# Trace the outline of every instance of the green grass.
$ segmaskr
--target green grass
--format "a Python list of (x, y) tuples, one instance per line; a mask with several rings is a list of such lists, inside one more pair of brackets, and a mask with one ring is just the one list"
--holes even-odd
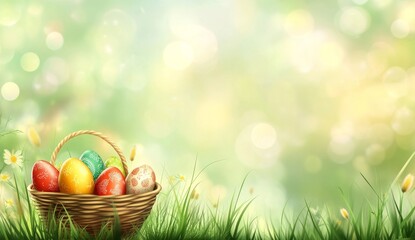
[[(129, 236), (124, 236), (123, 239), (415, 239), (415, 220), (414, 216), (415, 208), (410, 202), (411, 193), (401, 193), (399, 186), (395, 182), (388, 193), (379, 193), (366, 178), (362, 175), (372, 192), (366, 194), (374, 194), (376, 200), (372, 202), (367, 200), (365, 205), (353, 206), (341, 189), (339, 193), (344, 197), (344, 206), (349, 212), (349, 219), (342, 218), (339, 211), (326, 208), (319, 210), (310, 207), (309, 203), (305, 201), (303, 209), (291, 218), (284, 210), (282, 215), (269, 220), (265, 229), (258, 226), (256, 217), (247, 216), (247, 210), (254, 199), (241, 200), (241, 193), (244, 188), (245, 178), (236, 190), (227, 206), (221, 203), (215, 207), (211, 205), (205, 205), (203, 199), (196, 200), (192, 193), (199, 184), (198, 178), (204, 169), (196, 173), (196, 163), (191, 178), (185, 186), (182, 182), (177, 182), (161, 192), (149, 217), (141, 228)], [(17, 218), (11, 218), (6, 212), (2, 212), (0, 218), (0, 239), (89, 239), (94, 238), (69, 220), (66, 227), (62, 219), (51, 219), (47, 224), (43, 224), (39, 218), (30, 200), (25, 187), (15, 181), (11, 186), (17, 191), (18, 201), (13, 209), (17, 214)], [(114, 227), (104, 226), (95, 238), (100, 239), (120, 239), (121, 236), (117, 221), (115, 221)], [(396, 178), (398, 180), (408, 164), (406, 164)], [(407, 163), (413, 160), (411, 156)]]

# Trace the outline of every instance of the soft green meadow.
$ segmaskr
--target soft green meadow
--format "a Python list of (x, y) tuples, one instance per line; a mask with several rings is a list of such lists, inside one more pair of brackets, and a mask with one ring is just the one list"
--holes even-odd
[[(211, 205), (204, 205), (195, 189), (200, 184), (199, 176), (207, 167), (214, 167), (214, 162), (196, 173), (196, 161), (190, 179), (186, 182), (179, 179), (175, 181), (168, 179), (170, 187), (161, 191), (150, 215), (141, 228), (129, 235), (121, 234), (116, 216), (113, 225), (107, 224), (95, 235), (91, 235), (71, 221), (51, 218), (47, 224), (42, 223), (31, 201), (25, 186), (19, 184), (15, 181), (6, 183), (17, 192), (17, 202), (9, 205), (6, 210), (1, 212), (0, 223), (0, 239), (140, 239), (415, 239), (415, 207), (411, 201), (412, 193), (413, 175), (408, 175), (403, 181), (401, 187), (394, 181), (389, 192), (378, 192), (363, 174), (362, 177), (372, 191), (366, 194), (375, 194), (377, 200), (373, 202), (367, 201), (361, 205), (354, 205), (340, 188), (339, 193), (344, 199), (344, 208), (334, 210), (327, 207), (321, 210), (310, 207), (306, 199), (302, 210), (294, 216), (284, 213), (280, 216), (272, 216), (266, 224), (261, 226), (258, 222), (256, 216), (247, 215), (247, 210), (255, 199), (240, 199), (247, 176), (235, 190), (229, 203), (224, 204), (219, 201)], [(411, 157), (394, 180), (400, 179), (403, 172), (412, 159)]]

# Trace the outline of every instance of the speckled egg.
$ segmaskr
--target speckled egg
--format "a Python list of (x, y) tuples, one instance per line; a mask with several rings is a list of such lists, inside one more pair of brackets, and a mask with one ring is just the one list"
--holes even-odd
[(124, 177), (126, 176), (123, 166), (122, 162), (119, 158), (115, 156), (112, 156), (107, 159), (106, 159), (105, 163), (105, 167), (107, 167), (108, 168), (113, 166), (114, 167), (118, 168), (120, 170)]
[(156, 179), (155, 174), (152, 168), (148, 165), (143, 165), (141, 166), (136, 168), (130, 173), (128, 175), (126, 179), (126, 190), (127, 194), (140, 194), (152, 191), (154, 188), (156, 183)]
[(105, 168), (104, 163), (102, 159), (95, 151), (91, 150), (87, 150), (81, 155), (80, 160), (81, 158), (82, 162), (86, 164), (92, 173), (95, 181)]
[(61, 192), (71, 194), (92, 194), (94, 191), (94, 181), (93, 176), (90, 170), (87, 165), (80, 160), (76, 158), (67, 159), (62, 165), (60, 173), (58, 179), (59, 188)]

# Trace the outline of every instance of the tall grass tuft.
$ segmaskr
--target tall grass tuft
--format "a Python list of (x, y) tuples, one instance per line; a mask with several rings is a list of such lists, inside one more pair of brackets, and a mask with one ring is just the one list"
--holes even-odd
[(136, 236), (145, 239), (250, 239), (256, 234), (254, 229), (250, 223), (244, 224), (244, 216), (252, 200), (240, 203), (240, 198), (245, 179), (234, 195), (226, 211), (220, 211), (218, 207), (212, 208), (204, 207), (200, 201), (195, 201), (195, 190), (199, 183), (197, 181), (200, 175), (209, 165), (202, 169), (200, 172), (196, 173), (196, 162), (195, 164), (189, 186), (181, 188), (178, 183), (161, 195), (150, 216)]

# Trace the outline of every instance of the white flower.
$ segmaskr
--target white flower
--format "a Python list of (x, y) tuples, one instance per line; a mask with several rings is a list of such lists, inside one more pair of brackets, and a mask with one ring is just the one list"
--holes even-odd
[(11, 178), (9, 174), (5, 173), (1, 173), (0, 176), (0, 182), (8, 182), (10, 179)]
[(5, 164), (10, 165), (14, 168), (18, 166), (18, 167), (22, 167), (23, 165), (23, 159), (22, 152), (21, 150), (15, 151), (10, 151), (6, 149), (4, 151), (4, 160)]

